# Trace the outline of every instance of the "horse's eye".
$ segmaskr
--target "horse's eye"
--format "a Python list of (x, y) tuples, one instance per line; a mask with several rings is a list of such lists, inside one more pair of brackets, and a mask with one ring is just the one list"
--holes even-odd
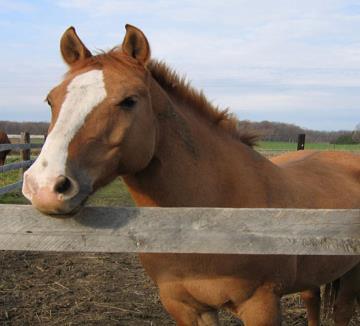
[(134, 97), (130, 96), (131, 97), (127, 97), (121, 101), (118, 105), (120, 107), (124, 109), (126, 109), (128, 110), (133, 108), (134, 107), (136, 103), (136, 99)]

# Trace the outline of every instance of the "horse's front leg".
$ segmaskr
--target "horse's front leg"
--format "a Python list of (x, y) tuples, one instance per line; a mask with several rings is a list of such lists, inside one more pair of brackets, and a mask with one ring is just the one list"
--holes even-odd
[(238, 317), (244, 322), (245, 326), (279, 326), (281, 322), (280, 297), (273, 291), (273, 287), (269, 285), (264, 285), (258, 288), (257, 288), (253, 295), (238, 307), (235, 312)]
[(196, 301), (181, 285), (174, 283), (165, 284), (159, 285), (160, 294), (160, 298), (163, 305), (168, 312), (174, 319), (179, 326), (219, 326), (218, 314), (217, 310), (213, 308)]
[(320, 311), (321, 303), (320, 288), (309, 290), (308, 290), (301, 292), (301, 297), (306, 307), (307, 311), (308, 326), (319, 326), (320, 324)]
[(354, 311), (356, 299), (360, 305), (360, 264), (359, 264), (340, 278), (340, 283), (339, 288), (335, 302), (334, 310), (335, 320), (335, 326), (347, 326), (350, 321)]

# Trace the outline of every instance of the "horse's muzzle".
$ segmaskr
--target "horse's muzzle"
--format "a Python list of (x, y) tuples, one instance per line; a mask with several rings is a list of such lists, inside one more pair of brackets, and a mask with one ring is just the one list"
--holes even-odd
[(46, 185), (39, 185), (36, 180), (31, 174), (25, 173), (22, 191), (26, 198), (31, 201), (32, 205), (45, 214), (66, 214), (71, 212), (77, 205), (78, 200), (75, 199), (79, 193), (79, 185), (75, 180), (67, 176), (61, 175), (47, 181)]

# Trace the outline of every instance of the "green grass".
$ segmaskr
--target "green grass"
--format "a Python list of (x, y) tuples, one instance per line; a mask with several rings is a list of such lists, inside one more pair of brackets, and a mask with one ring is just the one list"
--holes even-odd
[(134, 206), (134, 203), (128, 191), (127, 190), (125, 185), (121, 178), (118, 178), (105, 187), (99, 190), (89, 198), (86, 205), (89, 206)]
[[(44, 142), (44, 138), (40, 138), (36, 137), (36, 138), (30, 136), (30, 142), (33, 143), (42, 143)], [(14, 138), (10, 137), (9, 140), (10, 138), (11, 143), (18, 143), (20, 142), (20, 138), (18, 137)]]
[[(20, 191), (14, 191), (0, 196), (0, 203), (8, 204), (25, 204), (26, 200), (22, 195)], [(0, 188), (7, 185), (17, 182), (20, 178), (20, 171), (18, 170), (14, 170), (3, 173), (0, 173)], [(19, 160), (19, 157), (15, 156), (8, 156), (6, 160), (6, 164), (14, 163), (15, 162)]]
[[(13, 171), (3, 172), (5, 173), (0, 173), (0, 188), (8, 184), (9, 184), (13, 183), (19, 180), (20, 176), (20, 171), (18, 170), (11, 170)], [(11, 157), (6, 159), (6, 164), (8, 164), (13, 163), (18, 161), (18, 159), (14, 157)]]
[[(0, 195), (0, 204), (27, 204), (29, 203), (22, 194), (20, 189), (3, 195)], [(20, 170), (12, 170), (4, 173), (0, 173), (0, 188), (7, 185), (14, 183), (20, 180)], [(20, 159), (19, 155), (9, 155), (6, 159), (6, 164), (14, 163), (19, 161)], [(34, 158), (36, 157), (31, 157)]]
[[(326, 143), (305, 143), (305, 149), (318, 150), (339, 150), (356, 151), (360, 151), (360, 144), (356, 144), (350, 145), (351, 144), (341, 145)], [(276, 141), (260, 141), (256, 148), (259, 150), (278, 150), (291, 151), (297, 149), (297, 143), (284, 142)]]
[(42, 143), (40, 144), (44, 143), (44, 138), (32, 138), (31, 136), (30, 141), (32, 143), (37, 143), (35, 144)]
[(0, 196), (0, 204), (17, 204), (21, 205), (30, 204), (22, 194), (20, 190), (16, 190), (16, 191), (11, 192)]

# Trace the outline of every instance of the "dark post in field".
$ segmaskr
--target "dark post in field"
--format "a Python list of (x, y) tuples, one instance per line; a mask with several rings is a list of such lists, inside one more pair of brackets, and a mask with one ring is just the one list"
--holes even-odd
[[(31, 151), (30, 147), (26, 149), (22, 149), (20, 152), (20, 154), (22, 161), (26, 161), (30, 160)], [(21, 132), (20, 142), (26, 144), (30, 144), (30, 136), (29, 132)], [(24, 173), (27, 169), (29, 167), (24, 167), (20, 169), (21, 177), (21, 179)]]
[(305, 134), (299, 134), (298, 137), (298, 141), (297, 148), (298, 152), (300, 150), (304, 150), (305, 146)]

